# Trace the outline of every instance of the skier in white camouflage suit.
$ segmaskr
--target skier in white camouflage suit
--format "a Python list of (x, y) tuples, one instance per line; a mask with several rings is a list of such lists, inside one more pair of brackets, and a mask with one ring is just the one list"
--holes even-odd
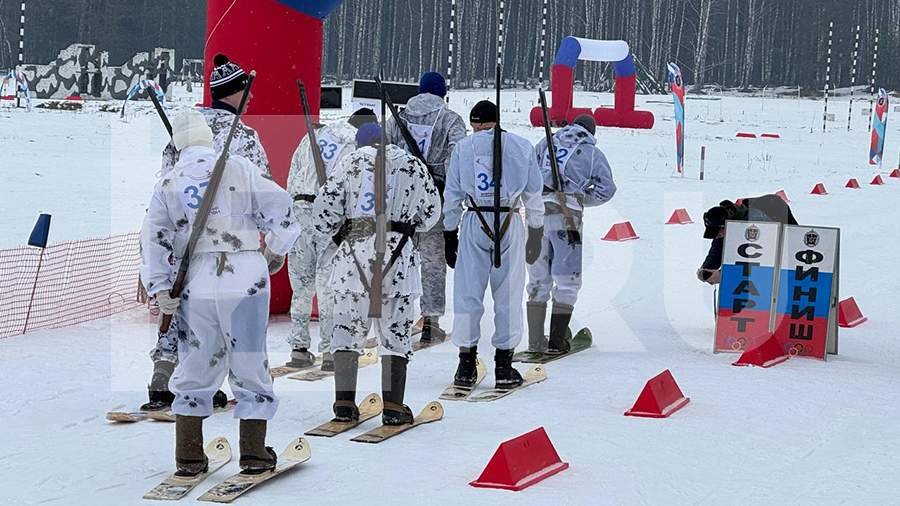
[[(584, 209), (599, 206), (611, 200), (617, 191), (607, 158), (596, 145), (596, 122), (592, 116), (585, 114), (577, 117), (573, 124), (560, 129), (553, 138), (558, 166), (567, 205), (574, 220), (578, 238), (570, 243), (566, 223), (555, 191), (557, 186), (551, 168), (546, 139), (542, 140), (536, 148), (543, 177), (545, 214), (542, 250), (539, 260), (528, 268), (529, 275), (527, 313), (529, 336), (529, 351), (555, 354), (566, 353), (570, 350), (569, 326), (582, 282), (582, 260), (583, 246), (580, 239), (581, 235)], [(550, 325), (549, 344), (544, 332), (548, 301), (553, 301)]]
[[(178, 345), (178, 365), (169, 383), (175, 398), (171, 408), (176, 417), (176, 463), (178, 476), (194, 476), (206, 471), (208, 463), (203, 449), (202, 422), (213, 413), (212, 397), (227, 376), (237, 401), (235, 417), (240, 419), (240, 464), (243, 472), (252, 474), (274, 469), (276, 456), (265, 444), (266, 425), (276, 412), (278, 402), (273, 392), (266, 348), (270, 293), (269, 275), (283, 267), (284, 257), (300, 234), (299, 226), (293, 221), (290, 196), (248, 160), (237, 155), (229, 158), (204, 231), (196, 245), (184, 288), (179, 299), (169, 295), (176, 277), (168, 258), (185, 250), (210, 177), (219, 155), (212, 147), (213, 135), (201, 113), (191, 110), (173, 121), (173, 140), (181, 155), (176, 167), (157, 184), (142, 229), (143, 259), (141, 273), (148, 295), (156, 297), (163, 314), (175, 314), (188, 325)], [(265, 252), (260, 251), (260, 233), (265, 234)]]
[[(313, 295), (318, 294), (318, 300), (320, 339), (318, 349), (323, 355), (321, 368), (325, 371), (334, 371), (333, 355), (329, 352), (333, 325), (333, 306), (330, 282), (333, 255), (336, 248), (330, 238), (323, 240), (314, 233), (312, 210), (314, 200), (319, 188), (318, 178), (308, 135), (301, 142), (294, 154), (287, 183), (288, 189), (294, 200), (294, 215), (302, 230), (300, 238), (295, 244), (288, 257), (288, 270), (293, 294), (291, 305), (292, 330), (287, 339), (292, 348), (291, 359), (285, 366), (296, 368), (312, 367), (316, 357), (310, 352), (311, 338), (309, 327)], [(372, 110), (363, 108), (353, 114), (348, 122), (337, 122), (317, 129), (316, 136), (327, 177), (344, 157), (356, 150), (356, 130), (364, 124), (378, 121)]]
[[(209, 86), (213, 101), (211, 107), (199, 109), (213, 133), (214, 137), (213, 145), (216, 150), (221, 151), (239, 106), (243, 91), (247, 84), (247, 76), (242, 68), (222, 54), (215, 57), (215, 68), (211, 74)], [(184, 322), (177, 318), (173, 318), (173, 322), (168, 333), (159, 333), (156, 348), (150, 352), (154, 365), (154, 371), (148, 388), (149, 402), (141, 406), (141, 411), (156, 411), (168, 409), (174, 399), (168, 388), (168, 383), (177, 363), (177, 349), (179, 341), (183, 341), (189, 330)], [(230, 145), (230, 154), (243, 156), (249, 160), (268, 178), (270, 173), (268, 158), (256, 131), (241, 122)], [(161, 176), (169, 174), (180, 158), (180, 152), (172, 141), (163, 150)], [(215, 399), (215, 407), (224, 407), (228, 400), (223, 392), (217, 392)], [(175, 258), (171, 261), (175, 269)]]
[[(541, 198), (541, 176), (533, 146), (526, 139), (507, 132), (502, 133), (502, 177), (500, 182), (501, 200), (501, 220), (507, 224), (501, 234), (502, 265), (498, 269), (493, 266), (494, 240), (494, 181), (493, 174), (494, 128), (500, 118), (496, 105), (488, 101), (481, 101), (472, 109), (470, 120), (475, 133), (457, 144), (450, 161), (445, 194), (444, 224), (447, 260), (454, 269), (454, 324), (452, 334), (453, 343), (460, 348), (460, 363), (453, 382), (458, 386), (473, 387), (476, 381), (477, 346), (480, 340), (485, 290), (490, 283), (494, 307), (495, 385), (498, 389), (512, 389), (522, 384), (523, 378), (512, 366), (513, 354), (523, 335), (523, 316), (522, 303), (525, 286), (525, 263), (534, 264), (540, 252), (544, 207)], [(528, 230), (527, 237), (519, 211), (520, 204), (524, 206)]]
[[(427, 71), (420, 79), (420, 94), (409, 101), (400, 115), (409, 128), (427, 162), (435, 183), (442, 195), (450, 156), (457, 142), (466, 137), (466, 127), (463, 119), (449, 108), (445, 101), (447, 90), (446, 81), (441, 74)], [(444, 256), (443, 234), (439, 226), (430, 231), (419, 233), (416, 240), (422, 255), (421, 271), (423, 290), (421, 306), (423, 328), (420, 339), (424, 342), (443, 341), (447, 335), (438, 322), (446, 309), (446, 287), (447, 267)], [(392, 120), (388, 120), (388, 142), (408, 149), (398, 126)]]
[(413, 302), (421, 293), (420, 256), (412, 239), (416, 232), (429, 230), (440, 221), (441, 205), (437, 189), (423, 164), (397, 146), (386, 145), (386, 175), (385, 214), (388, 225), (382, 297), (383, 317), (373, 321), (368, 317), (372, 274), (375, 267), (375, 205), (374, 168), (381, 138), (381, 128), (375, 124), (365, 124), (357, 132), (358, 150), (344, 159), (320, 190), (314, 206), (315, 227), (320, 234), (333, 239), (339, 246), (334, 258), (331, 284), (334, 290), (334, 329), (331, 347), (335, 363), (335, 420), (346, 421), (358, 419), (359, 414), (355, 401), (358, 362), (368, 331), (374, 321), (379, 338), (382, 358), (383, 424), (398, 425), (412, 423), (412, 411), (403, 404), (408, 360), (412, 356), (410, 336), (414, 315)]

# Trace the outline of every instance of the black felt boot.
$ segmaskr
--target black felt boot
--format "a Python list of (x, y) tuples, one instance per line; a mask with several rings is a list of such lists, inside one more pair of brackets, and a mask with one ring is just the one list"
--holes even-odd
[(344, 422), (352, 422), (359, 419), (359, 412), (355, 401), (358, 372), (359, 353), (351, 351), (338, 351), (333, 354), (335, 370), (335, 402), (333, 408), (335, 416), (333, 421)]
[(497, 349), (495, 355), (495, 387), (498, 389), (509, 390), (521, 386), (523, 382), (523, 379), (519, 372), (511, 365), (515, 350), (503, 350)]
[(527, 302), (526, 309), (529, 338), (529, 352), (544, 353), (547, 349), (547, 339), (544, 333), (544, 326), (546, 318), (547, 307), (547, 303), (535, 302)]
[(411, 424), (414, 420), (414, 415), (409, 407), (403, 404), (405, 392), (408, 359), (401, 357), (386, 355), (382, 357), (382, 390), (384, 405), (382, 416), (382, 423), (389, 426)]
[(173, 373), (176, 366), (174, 363), (166, 361), (158, 361), (154, 363), (154, 370), (148, 390), (149, 401), (139, 407), (140, 411), (149, 412), (165, 411), (170, 408), (175, 398), (168, 388), (168, 383)]
[(547, 353), (552, 354), (564, 354), (569, 352), (571, 348), (571, 334), (569, 327), (571, 320), (574, 307), (566, 304), (554, 303), (551, 317), (550, 334), (549, 343)]
[(454, 385), (469, 388), (474, 387), (477, 381), (477, 346), (469, 348), (461, 347), (459, 353), (459, 365), (454, 378)]
[(208, 468), (208, 459), (204, 453), (202, 428), (203, 418), (199, 417), (177, 415), (175, 424), (176, 434), (176, 447), (175, 451), (177, 471), (175, 475), (181, 477), (193, 477), (206, 472)]

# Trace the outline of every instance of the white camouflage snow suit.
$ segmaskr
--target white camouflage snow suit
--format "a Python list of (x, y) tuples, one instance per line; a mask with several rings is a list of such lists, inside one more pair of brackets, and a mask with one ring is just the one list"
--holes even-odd
[[(319, 352), (329, 352), (333, 325), (333, 298), (330, 282), (333, 258), (336, 247), (330, 238), (322, 238), (315, 233), (313, 214), (313, 204), (319, 186), (308, 135), (302, 141), (294, 153), (287, 184), (289, 192), (293, 199), (294, 216), (301, 228), (301, 235), (288, 256), (288, 270), (293, 293), (291, 305), (292, 329), (287, 341), (293, 349), (311, 348), (309, 325), (313, 296), (317, 294), (320, 328)], [(327, 175), (332, 174), (338, 162), (356, 149), (356, 128), (345, 121), (320, 128), (316, 133), (317, 139)]]
[[(267, 155), (256, 131), (240, 122), (230, 147), (230, 154), (242, 156), (250, 161), (266, 177), (270, 177), (270, 170)], [(214, 135), (213, 143), (217, 153), (221, 153), (234, 118), (233, 108), (221, 102), (213, 102), (213, 108), (203, 108), (199, 109), (206, 119)], [(156, 347), (149, 353), (153, 362), (163, 361), (177, 363), (178, 342), (183, 341), (187, 331), (186, 325), (174, 316), (168, 333), (159, 333)], [(163, 151), (160, 176), (164, 177), (172, 171), (179, 160), (180, 154), (175, 148), (174, 143), (170, 142)], [(177, 265), (172, 267), (177, 270)]]
[[(574, 307), (582, 284), (582, 260), (583, 248), (582, 244), (570, 245), (567, 240), (565, 221), (555, 193), (556, 186), (550, 163), (546, 140), (541, 140), (536, 149), (543, 178), (545, 211), (544, 230), (541, 255), (536, 263), (528, 267), (529, 279), (527, 290), (528, 302), (545, 303), (551, 299), (556, 303)], [(567, 204), (580, 234), (584, 209), (599, 206), (612, 199), (617, 190), (606, 155), (596, 146), (596, 139), (590, 132), (578, 125), (569, 125), (554, 134), (554, 144)]]
[[(299, 226), (293, 222), (290, 197), (280, 186), (261, 175), (260, 170), (245, 158), (233, 156), (229, 160), (204, 233), (197, 243), (177, 314), (186, 325), (179, 333), (178, 352), (179, 363), (168, 385), (175, 398), (173, 414), (204, 417), (212, 414), (212, 397), (227, 375), (238, 403), (235, 416), (241, 419), (272, 419), (277, 407), (268, 366), (266, 343), (270, 289), (267, 263), (260, 251), (260, 232), (264, 232), (268, 249), (279, 255), (287, 254), (299, 234)], [(169, 261), (170, 256), (183, 254), (206, 186), (218, 155), (210, 148), (193, 146), (185, 149), (174, 169), (157, 184), (142, 229), (143, 260), (141, 274), (149, 296), (171, 289), (175, 276)]]
[[(435, 95), (425, 93), (412, 98), (400, 115), (405, 120), (412, 135), (418, 141), (419, 147), (426, 159), (439, 191), (443, 193), (450, 156), (457, 142), (466, 137), (466, 127), (463, 119), (449, 108), (443, 99)], [(422, 276), (423, 292), (421, 300), (421, 315), (439, 317), (444, 315), (446, 308), (446, 285), (447, 267), (445, 259), (443, 232), (439, 226), (427, 232), (420, 232), (415, 239), (422, 256)], [(393, 120), (388, 120), (387, 135), (389, 143), (407, 148), (400, 129)]]
[(503, 170), (501, 184), (501, 220), (505, 220), (511, 207), (513, 216), (501, 242), (502, 265), (498, 270), (493, 267), (493, 241), (484, 230), (475, 210), (471, 209), (470, 196), (492, 228), (493, 218), (493, 129), (475, 133), (458, 143), (451, 158), (445, 194), (444, 231), (459, 230), (459, 247), (454, 279), (454, 324), (452, 334), (453, 344), (459, 347), (477, 346), (481, 336), (480, 322), (484, 312), (485, 289), (490, 283), (494, 304), (494, 322), (493, 347), (503, 350), (513, 350), (520, 342), (523, 332), (523, 313), (522, 302), (525, 285), (525, 250), (526, 234), (518, 208), (524, 204), (528, 228), (541, 228), (545, 209), (541, 197), (541, 176), (533, 146), (526, 139), (507, 132), (503, 132)]
[[(374, 217), (374, 167), (377, 151), (374, 147), (363, 147), (344, 158), (319, 192), (314, 207), (315, 227), (320, 234), (329, 238), (339, 234), (343, 237), (333, 260), (333, 269), (330, 282), (334, 291), (334, 327), (331, 352), (350, 351), (363, 352), (364, 342), (372, 322), (368, 316), (369, 302), (368, 290), (372, 277), (375, 256)], [(385, 260), (386, 267), (396, 251), (396, 261), (384, 275), (383, 290), (383, 317), (376, 321), (382, 354), (409, 358), (411, 354), (410, 332), (414, 318), (412, 304), (415, 298), (421, 295), (420, 257), (412, 238), (416, 231), (428, 231), (440, 221), (441, 205), (437, 189), (423, 164), (397, 146), (389, 145), (386, 149), (386, 218), (389, 222)]]

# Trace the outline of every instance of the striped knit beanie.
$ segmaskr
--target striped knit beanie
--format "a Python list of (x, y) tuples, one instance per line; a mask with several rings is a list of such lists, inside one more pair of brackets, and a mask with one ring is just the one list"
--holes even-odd
[(226, 55), (218, 54), (214, 59), (214, 63), (215, 67), (210, 77), (210, 89), (211, 95), (214, 100), (219, 100), (243, 91), (247, 84), (248, 78), (243, 69), (235, 63), (230, 61)]

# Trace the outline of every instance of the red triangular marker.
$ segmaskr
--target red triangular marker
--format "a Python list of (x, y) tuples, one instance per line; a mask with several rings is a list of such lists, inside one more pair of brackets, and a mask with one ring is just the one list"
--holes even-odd
[(610, 241), (621, 242), (638, 239), (639, 238), (630, 222), (616, 223), (601, 240)]
[(689, 403), (690, 399), (684, 396), (670, 371), (667, 369), (647, 382), (632, 408), (626, 412), (625, 416), (657, 418), (666, 418)]
[(693, 222), (690, 217), (686, 209), (682, 208), (675, 210), (670, 218), (665, 224), (680, 224), (678, 225), (692, 224)]
[(520, 491), (568, 468), (570, 464), (562, 462), (543, 427), (541, 427), (530, 432), (501, 444), (479, 477), (470, 483), (471, 486), (481, 488), (495, 488), (516, 491)]
[(737, 361), (731, 364), (735, 366), (755, 366), (764, 368), (768, 368), (781, 363), (789, 359), (782, 345), (776, 337), (772, 336), (754, 348), (744, 352)]
[(854, 298), (852, 297), (844, 300), (839, 303), (839, 326), (845, 328), (853, 328), (867, 321), (867, 317), (862, 314)]

